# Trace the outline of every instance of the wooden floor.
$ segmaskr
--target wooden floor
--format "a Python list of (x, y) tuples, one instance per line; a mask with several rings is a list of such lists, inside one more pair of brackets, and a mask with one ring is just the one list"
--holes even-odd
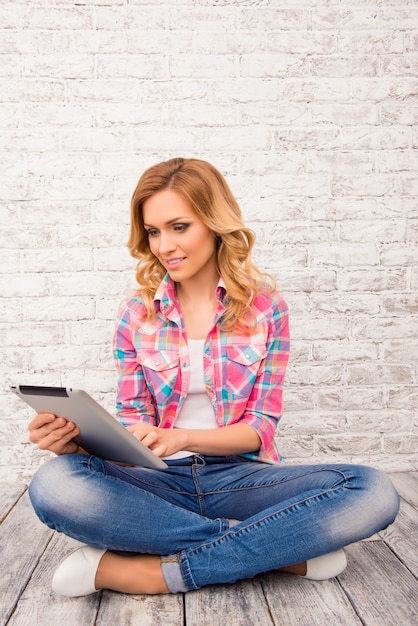
[(0, 500), (0, 626), (57, 626), (61, 624), (68, 626), (130, 626), (291, 626), (331, 626), (340, 625), (418, 626), (418, 472), (390, 475), (402, 498), (401, 511), (394, 525), (369, 540), (347, 547), (348, 566), (345, 572), (336, 579), (320, 582), (304, 580), (296, 576), (271, 573), (238, 584), (214, 586), (188, 593), (169, 596), (131, 596), (105, 591), (85, 598), (69, 599), (54, 595), (50, 588), (52, 573), (64, 556), (74, 549), (77, 543), (49, 530), (38, 521), (33, 512), (24, 485), (1, 485)]

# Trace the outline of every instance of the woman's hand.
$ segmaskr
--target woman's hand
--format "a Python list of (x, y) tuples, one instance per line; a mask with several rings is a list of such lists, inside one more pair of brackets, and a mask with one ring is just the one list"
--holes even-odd
[(135, 425), (126, 428), (158, 457), (168, 456), (184, 449), (185, 441), (185, 433), (180, 429), (170, 429), (160, 428), (141, 422)]
[(48, 450), (58, 455), (70, 454), (83, 451), (73, 439), (81, 433), (73, 422), (68, 421), (64, 418), (47, 413), (40, 413), (29, 423), (28, 427), (29, 433), (29, 440), (43, 450)]

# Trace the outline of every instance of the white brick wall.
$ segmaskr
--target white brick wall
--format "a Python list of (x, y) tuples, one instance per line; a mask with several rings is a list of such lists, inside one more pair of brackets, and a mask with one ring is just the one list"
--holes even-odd
[(44, 456), (27, 442), (26, 425), (31, 413), (7, 391), (10, 382), (81, 385), (112, 409), (116, 379), (110, 346), (117, 303), (134, 284), (134, 264), (125, 250), (131, 193), (143, 168), (176, 155), (204, 157), (224, 172), (241, 204), (245, 218), (258, 234), (256, 262), (275, 275), (291, 309), (293, 346), (285, 394), (286, 408), (280, 435), (282, 450), (289, 462), (337, 460), (361, 461), (390, 470), (417, 469), (417, 391), (418, 185), (417, 76), (418, 6), (414, 0), (91, 0), (4, 0), (0, 6), (0, 218), (1, 404), (0, 427), (0, 478), (31, 475)]

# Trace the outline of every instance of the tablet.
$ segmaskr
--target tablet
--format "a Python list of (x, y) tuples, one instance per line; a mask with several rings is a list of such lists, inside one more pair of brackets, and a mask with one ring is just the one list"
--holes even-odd
[(83, 390), (61, 387), (54, 387), (19, 385), (15, 385), (10, 388), (16, 395), (22, 399), (38, 413), (43, 412), (52, 413), (75, 423), (80, 430), (80, 435), (74, 440), (87, 452), (110, 461), (151, 468), (163, 469), (167, 467), (166, 463), (154, 454)]

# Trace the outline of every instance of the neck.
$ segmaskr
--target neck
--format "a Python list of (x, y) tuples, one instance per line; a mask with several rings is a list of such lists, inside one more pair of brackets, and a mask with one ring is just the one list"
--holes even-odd
[(207, 277), (206, 280), (184, 281), (180, 283), (176, 283), (176, 290), (177, 296), (181, 304), (191, 306), (198, 304), (206, 303), (216, 299), (216, 287), (220, 276), (217, 273), (210, 278)]

